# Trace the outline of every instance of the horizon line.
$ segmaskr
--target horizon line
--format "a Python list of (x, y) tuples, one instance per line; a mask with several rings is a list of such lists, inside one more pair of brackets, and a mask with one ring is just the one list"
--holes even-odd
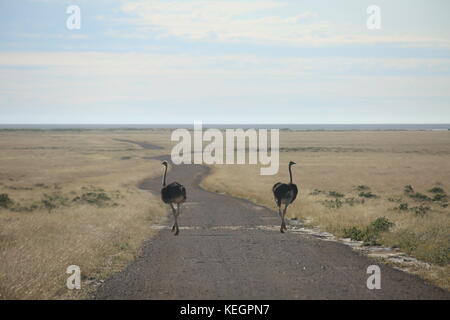
[[(391, 122), (393, 123), (388, 122), (360, 123), (341, 123), (343, 122), (335, 123), (284, 123), (272, 122), (274, 123), (266, 122), (262, 123), (240, 122), (228, 122), (224, 123), (212, 122), (202, 122), (202, 124), (213, 125), (450, 125), (450, 122)], [(191, 122), (169, 123), (132, 123), (134, 122), (126, 123), (0, 123), (0, 126), (27, 125), (147, 125), (190, 125), (200, 121), (193, 121)]]

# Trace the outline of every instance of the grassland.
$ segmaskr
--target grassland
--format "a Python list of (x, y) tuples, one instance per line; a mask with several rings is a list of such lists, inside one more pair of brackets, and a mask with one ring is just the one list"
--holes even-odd
[[(161, 174), (159, 161), (151, 161), (148, 157), (167, 152), (163, 150), (145, 150), (133, 144), (121, 142), (115, 139), (150, 141), (163, 145), (168, 141), (165, 133), (149, 131), (0, 131), (0, 299), (66, 299), (87, 297), (95, 284), (121, 269), (135, 257), (144, 240), (149, 238), (152, 232), (149, 226), (165, 219), (166, 211), (160, 203), (159, 198), (137, 188), (137, 184), (141, 179)], [(66, 268), (70, 265), (79, 265), (82, 275), (82, 290), (67, 290), (66, 285)]]
[[(159, 161), (149, 160), (152, 156), (171, 153), (170, 130), (104, 130), (100, 131), (80, 130), (62, 131), (0, 131), (0, 299), (65, 299), (86, 297), (99, 281), (124, 268), (136, 255), (144, 240), (149, 238), (153, 232), (149, 225), (161, 223), (166, 217), (166, 211), (157, 197), (138, 189), (136, 185), (141, 179), (161, 174)], [(277, 181), (288, 181), (287, 164), (289, 160), (295, 161), (294, 178), (300, 189), (299, 199), (288, 210), (289, 218), (297, 218), (342, 237), (353, 237), (371, 244), (377, 243), (388, 246), (395, 246), (420, 259), (433, 264), (429, 269), (416, 271), (422, 276), (440, 286), (450, 289), (450, 213), (448, 205), (450, 190), (450, 132), (296, 132), (282, 131), (280, 135), (281, 151), (281, 167), (277, 176), (259, 176), (259, 166), (245, 165), (212, 166), (212, 173), (202, 183), (205, 188), (243, 198), (275, 209), (270, 187)], [(82, 290), (67, 290), (65, 283), (67, 276), (66, 267), (73, 264), (80, 266), (82, 273)], [(141, 141), (163, 146), (164, 150), (148, 150), (119, 140)]]
[[(450, 289), (450, 209), (447, 204), (450, 191), (450, 131), (433, 132), (429, 131), (411, 132), (295, 132), (284, 131), (280, 133), (280, 170), (277, 176), (259, 176), (259, 166), (241, 165), (212, 166), (212, 174), (201, 183), (207, 189), (232, 195), (275, 209), (271, 188), (276, 181), (288, 181), (287, 163), (291, 160), (297, 163), (294, 169), (294, 182), (298, 184), (300, 191), (299, 199), (288, 209), (288, 217), (297, 218), (341, 237), (350, 237), (367, 243), (396, 247), (433, 265), (426, 270), (417, 270), (418, 274), (440, 286)], [(373, 228), (375, 220), (385, 217), (375, 223), (384, 222), (382, 228)]]

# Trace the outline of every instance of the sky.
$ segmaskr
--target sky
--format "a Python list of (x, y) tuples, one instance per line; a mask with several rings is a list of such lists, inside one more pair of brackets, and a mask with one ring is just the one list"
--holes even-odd
[[(303, 0), (170, 0), (0, 0), (0, 124), (48, 123), (119, 124), (210, 123), (287, 123), (291, 124), (376, 123), (450, 123), (450, 0), (349, 0), (345, 1)], [(69, 29), (67, 8), (74, 4), (80, 9), (80, 29)], [(367, 8), (375, 4), (380, 10), (380, 29), (369, 29)]]

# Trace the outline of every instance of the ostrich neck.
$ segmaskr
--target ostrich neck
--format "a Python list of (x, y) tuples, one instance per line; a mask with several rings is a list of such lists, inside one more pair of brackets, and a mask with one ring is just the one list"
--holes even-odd
[(165, 166), (163, 178), (162, 184), (164, 185), (162, 186), (166, 186), (166, 178), (167, 170), (167, 166)]
[(292, 184), (292, 176), (291, 165), (289, 165), (289, 168), (290, 182), (288, 183)]

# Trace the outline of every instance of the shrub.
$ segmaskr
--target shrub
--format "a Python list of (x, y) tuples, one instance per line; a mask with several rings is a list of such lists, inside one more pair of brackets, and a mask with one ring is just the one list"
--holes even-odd
[(330, 197), (340, 198), (344, 197), (344, 194), (334, 191), (329, 191), (328, 194)]
[(343, 233), (344, 237), (349, 238), (353, 240), (359, 241), (363, 241), (363, 245), (367, 246), (372, 245), (380, 245), (378, 240), (380, 233), (388, 231), (394, 224), (384, 217), (380, 217), (375, 220), (368, 226), (363, 230), (357, 228), (353, 226), (347, 229), (344, 229)]
[(443, 188), (439, 187), (434, 187), (428, 191), (431, 193), (440, 194), (445, 194), (445, 190), (444, 192)]
[(317, 195), (321, 193), (322, 193), (322, 191), (318, 189), (314, 189), (314, 191), (309, 194), (312, 195)]
[(48, 211), (49, 213), (54, 209), (57, 207), (53, 202), (47, 199), (44, 199), (41, 201), (44, 206)]
[(43, 183), (37, 183), (33, 185), (36, 187), (45, 187), (45, 184)]
[(394, 223), (388, 220), (387, 218), (383, 217), (379, 217), (369, 225), (369, 228), (373, 229), (376, 233), (388, 231), (393, 225), (394, 227)]
[(359, 193), (359, 197), (370, 198), (377, 198), (377, 195), (373, 194), (373, 193), (369, 191), (367, 192), (361, 192)]
[(349, 238), (356, 241), (362, 241), (364, 237), (364, 232), (356, 227), (353, 226), (349, 228), (344, 228), (343, 234), (344, 238)]
[(445, 194), (438, 193), (437, 195), (436, 193), (432, 199), (432, 201), (439, 202), (446, 202), (448, 200), (448, 196)]
[(367, 246), (372, 245), (377, 245), (379, 244), (377, 240), (377, 235), (374, 231), (367, 228), (364, 230), (359, 229), (356, 227), (351, 227), (348, 229), (344, 229), (344, 237), (349, 238), (356, 241), (363, 241), (363, 245)]
[(431, 201), (432, 199), (426, 195), (423, 194), (418, 192), (414, 192), (416, 193), (409, 194), (409, 197), (417, 201)]
[(427, 206), (419, 205), (421, 206), (418, 206), (410, 208), (410, 210), (414, 212), (416, 216), (424, 217), (428, 212), (431, 208)]
[(341, 207), (342, 207), (343, 203), (340, 199), (336, 198), (335, 200), (325, 200), (321, 202), (324, 206), (329, 207), (327, 208), (337, 209)]
[(345, 203), (351, 206), (354, 206), (356, 204), (364, 204), (364, 199), (357, 199), (353, 197), (349, 198), (347, 198), (345, 199)]
[(398, 208), (399, 210), (403, 211), (407, 211), (408, 209), (408, 203), (401, 203)]
[(13, 202), (10, 198), (8, 194), (4, 193), (5, 194), (0, 194), (0, 207), (4, 208), (8, 208)]
[(106, 205), (111, 199), (106, 193), (102, 192), (87, 192), (78, 197), (74, 198), (73, 201), (76, 202), (81, 202), (93, 205), (102, 206)]
[(370, 190), (370, 187), (369, 187), (365, 185), (358, 185), (356, 188), (357, 191), (365, 191)]
[(413, 187), (410, 185), (406, 185), (404, 188), (404, 192), (407, 194), (413, 193), (414, 191)]

